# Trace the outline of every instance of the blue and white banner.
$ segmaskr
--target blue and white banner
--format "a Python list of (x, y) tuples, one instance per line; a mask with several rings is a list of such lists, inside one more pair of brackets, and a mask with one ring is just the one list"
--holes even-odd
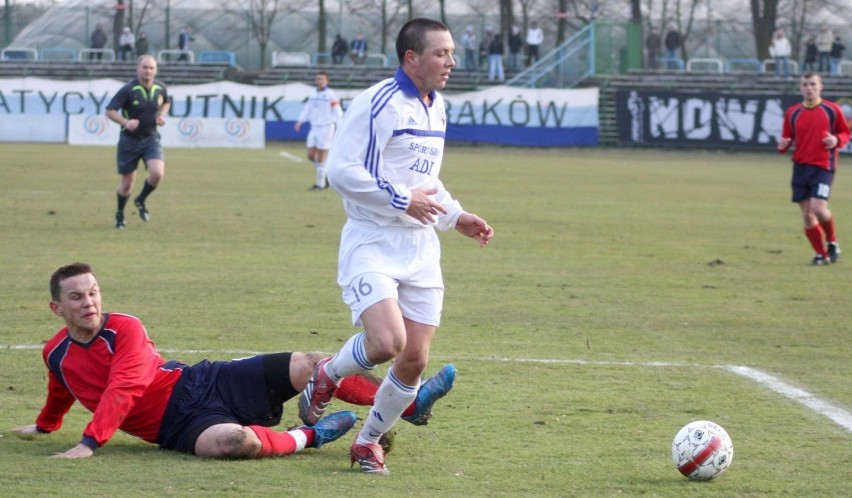
[[(167, 125), (159, 128), (162, 145), (168, 147), (200, 148), (205, 147), (250, 148), (259, 149), (265, 147), (265, 129), (264, 122), (258, 119), (224, 118), (191, 118), (167, 119)], [(119, 137), (120, 127), (108, 119), (103, 113), (99, 115), (72, 115), (68, 117), (68, 143), (74, 145), (106, 145), (115, 146)]]
[[(448, 109), (448, 140), (455, 141), (531, 146), (592, 146), (598, 144), (598, 89), (557, 90), (553, 89), (528, 89), (500, 86), (474, 92), (444, 95)], [(176, 85), (167, 87), (172, 101), (168, 125), (162, 131), (178, 123), (189, 128), (193, 118), (221, 119), (235, 127), (258, 120), (265, 123), (265, 139), (270, 140), (303, 140), (308, 130), (295, 133), (293, 126), (314, 87), (300, 83), (271, 86), (256, 86), (227, 82), (216, 82), (197, 85)], [(109, 80), (60, 81), (35, 78), (0, 79), (0, 119), (25, 115), (85, 116), (92, 119), (74, 120), (75, 125), (83, 125), (82, 129), (68, 130), (68, 140), (107, 140), (101, 135), (118, 126), (110, 122), (103, 129), (99, 129), (97, 116), (102, 116), (111, 98), (124, 82)], [(343, 107), (363, 90), (336, 90)], [(181, 146), (205, 146), (198, 142), (181, 142)], [(29, 132), (37, 139), (41, 131), (36, 127)], [(0, 130), (0, 141), (10, 138)], [(227, 141), (216, 145), (230, 146)]]

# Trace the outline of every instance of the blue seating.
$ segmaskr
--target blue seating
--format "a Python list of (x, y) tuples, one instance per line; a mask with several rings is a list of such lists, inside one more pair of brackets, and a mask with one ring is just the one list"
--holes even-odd
[(217, 51), (211, 50), (209, 51), (200, 51), (198, 58), (198, 62), (202, 64), (220, 64), (224, 63), (232, 66), (236, 66), (236, 62), (235, 53), (228, 51)]
[(39, 59), (45, 61), (75, 61), (78, 57), (77, 49), (66, 47), (49, 47), (39, 49)]

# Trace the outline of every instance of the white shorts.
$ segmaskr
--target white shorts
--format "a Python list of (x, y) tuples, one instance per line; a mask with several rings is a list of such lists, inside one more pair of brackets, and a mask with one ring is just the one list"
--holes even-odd
[(389, 298), (397, 301), (404, 317), (426, 325), (439, 326), (442, 309), (444, 289), (440, 260), (440, 242), (434, 228), (412, 229), (380, 229), (362, 226), (350, 221), (345, 224), (341, 237), (338, 271), (338, 283), (341, 287), (343, 300), (351, 309), (353, 325), (361, 326), (360, 316), (369, 306)]
[(307, 137), (307, 148), (314, 148), (322, 150), (329, 150), (331, 145), (335, 129), (335, 124), (323, 125), (315, 125), (311, 124), (311, 127)]

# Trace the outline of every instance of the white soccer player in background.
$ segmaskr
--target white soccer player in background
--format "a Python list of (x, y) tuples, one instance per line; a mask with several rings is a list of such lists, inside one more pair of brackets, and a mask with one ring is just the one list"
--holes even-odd
[(327, 72), (321, 71), (316, 74), (315, 79), (316, 88), (305, 105), (294, 127), (295, 131), (299, 132), (303, 123), (310, 123), (310, 130), (307, 137), (308, 159), (312, 161), (316, 169), (316, 177), (315, 184), (309, 189), (313, 191), (322, 190), (328, 187), (327, 177), (327, 156), (337, 126), (342, 118), (343, 114), (340, 102), (333, 90), (328, 87), (329, 79)]

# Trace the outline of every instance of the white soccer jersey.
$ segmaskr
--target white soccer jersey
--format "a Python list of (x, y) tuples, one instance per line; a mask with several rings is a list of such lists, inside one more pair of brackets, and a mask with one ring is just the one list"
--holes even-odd
[(328, 160), (328, 177), (330, 185), (343, 197), (345, 212), (350, 219), (371, 226), (384, 227), (423, 228), (424, 224), (405, 214), (413, 189), (433, 187), (439, 189), (434, 199), (448, 209), (448, 214), (439, 216), (434, 226), (443, 230), (453, 228), (462, 211), (460, 203), (452, 198), (439, 179), (443, 154), (447, 119), (443, 99), (436, 91), (431, 94), (431, 106), (427, 107), (420, 99), (416, 86), (400, 67), (394, 77), (374, 85), (353, 100), (333, 141)]
[(332, 89), (327, 87), (321, 90), (316, 88), (305, 104), (297, 121), (304, 123), (309, 123), (313, 126), (319, 126), (337, 124), (343, 115), (339, 100)]

